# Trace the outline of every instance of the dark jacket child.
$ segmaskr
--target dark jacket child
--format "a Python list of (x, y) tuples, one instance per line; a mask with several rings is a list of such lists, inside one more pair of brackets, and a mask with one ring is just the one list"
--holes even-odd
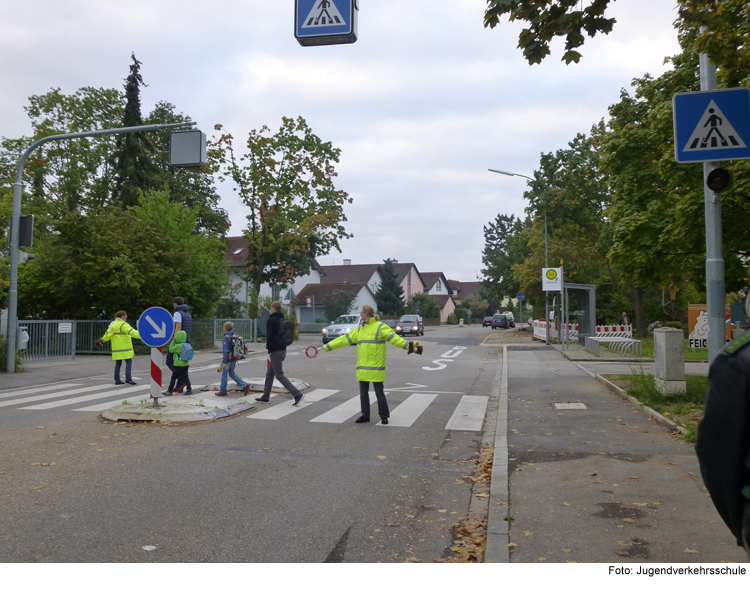
[(190, 395), (193, 393), (190, 380), (188, 374), (190, 361), (185, 361), (180, 358), (180, 355), (186, 342), (186, 333), (182, 330), (178, 330), (169, 346), (169, 353), (173, 355), (172, 359), (173, 369), (168, 389), (162, 396), (172, 396), (177, 380), (180, 379), (186, 386), (186, 390), (183, 395)]

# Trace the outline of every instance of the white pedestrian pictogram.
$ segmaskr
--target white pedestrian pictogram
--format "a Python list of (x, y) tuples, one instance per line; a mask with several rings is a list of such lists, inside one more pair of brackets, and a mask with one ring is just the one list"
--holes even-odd
[(712, 99), (707, 108), (687, 142), (684, 148), (684, 152), (720, 149), (743, 148), (748, 147)]
[(302, 28), (323, 27), (342, 25), (346, 24), (341, 14), (335, 4), (330, 0), (321, 0), (315, 2), (302, 27)]

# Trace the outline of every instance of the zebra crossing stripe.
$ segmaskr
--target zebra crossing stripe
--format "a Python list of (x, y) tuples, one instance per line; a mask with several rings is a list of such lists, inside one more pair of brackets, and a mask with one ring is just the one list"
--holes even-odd
[[(61, 400), (32, 406), (22, 407), (21, 410), (42, 410), (75, 404), (82, 402), (86, 402), (116, 395), (110, 390), (95, 394), (91, 394), (70, 399)], [(148, 384), (134, 387), (130, 386), (128, 391), (132, 393), (137, 391), (148, 390), (150, 389), (150, 383)], [(71, 392), (66, 393), (70, 394)]]
[(306, 394), (302, 403), (298, 406), (292, 406), (294, 401), (290, 400), (259, 412), (248, 416), (247, 419), (254, 419), (275, 420), (282, 418), (299, 410), (313, 403), (339, 392), (339, 390), (334, 390), (318, 389)]
[(310, 422), (320, 422), (325, 423), (340, 424), (352, 418), (356, 415), (360, 413), (361, 409), (360, 399), (359, 395), (354, 397), (326, 412), (310, 420)]
[[(436, 398), (437, 394), (428, 394), (414, 393), (392, 410), (389, 420), (389, 426), (400, 427), (410, 427)], [(380, 422), (376, 426), (384, 426)]]
[(40, 392), (48, 392), (52, 390), (57, 390), (63, 388), (78, 387), (82, 384), (56, 384), (58, 385), (44, 386), (22, 390), (16, 390), (0, 394), (0, 399), (3, 399), (20, 396), (24, 396)]
[[(8, 401), (0, 402), (0, 407), (15, 405), (61, 397), (70, 395), (71, 394), (75, 394), (97, 390), (101, 390), (103, 388), (111, 388), (111, 385), (98, 385), (96, 386), (92, 386), (66, 391), (27, 397)], [(110, 393), (109, 396), (114, 395)]]
[(484, 419), (489, 398), (488, 396), (476, 396), (464, 395), (461, 399), (445, 429), (453, 430), (472, 431), (481, 431), (483, 427)]

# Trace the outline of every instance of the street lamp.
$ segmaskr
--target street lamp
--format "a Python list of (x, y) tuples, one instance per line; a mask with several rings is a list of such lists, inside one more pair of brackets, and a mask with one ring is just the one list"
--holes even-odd
[[(548, 292), (545, 292), (545, 315), (546, 337), (546, 344), (550, 345), (549, 316), (549, 297)], [(548, 249), (547, 226), (547, 214), (545, 210), (544, 226), (545, 246), (545, 267), (549, 267), (548, 260)], [(525, 178), (531, 181), (535, 180), (531, 177), (521, 174), (490, 168), (488, 171), (501, 174), (508, 176), (517, 176)]]

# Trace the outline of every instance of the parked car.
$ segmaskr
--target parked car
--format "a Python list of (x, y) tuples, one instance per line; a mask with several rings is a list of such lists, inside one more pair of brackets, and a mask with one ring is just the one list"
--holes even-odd
[(424, 329), (422, 317), (418, 315), (402, 315), (396, 326), (395, 331), (397, 334), (402, 335), (413, 334), (419, 336), (420, 334), (424, 336)]
[(325, 344), (352, 330), (356, 329), (360, 321), (360, 317), (357, 313), (352, 315), (342, 315), (340, 316), (328, 326), (322, 329), (322, 342)]
[(501, 328), (506, 329), (510, 327), (510, 319), (504, 314), (496, 314), (492, 316), (491, 328), (494, 329)]
[(507, 311), (503, 313), (506, 315), (504, 316), (508, 317), (509, 321), (509, 327), (514, 329), (515, 325), (514, 316), (512, 312)]
[(492, 316), (487, 316), (483, 318), (482, 323), (482, 327), (484, 327), (491, 326), (491, 325), (493, 318)]

